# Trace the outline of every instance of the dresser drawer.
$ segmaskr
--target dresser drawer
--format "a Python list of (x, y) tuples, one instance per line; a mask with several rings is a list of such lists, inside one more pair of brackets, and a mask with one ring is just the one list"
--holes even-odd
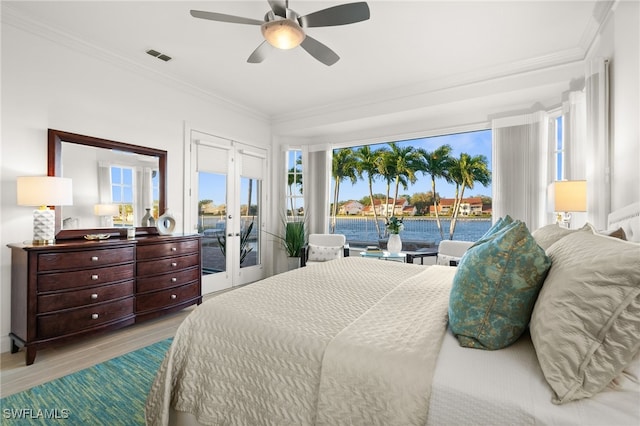
[(200, 272), (200, 268), (193, 268), (173, 273), (168, 273), (156, 276), (144, 278), (139, 278), (137, 281), (137, 293), (142, 293), (167, 288), (180, 286), (199, 279)]
[(38, 255), (38, 271), (41, 272), (104, 266), (109, 265), (134, 261), (134, 246), (129, 247), (68, 252), (45, 253)]
[(79, 290), (42, 295), (38, 296), (38, 303), (37, 312), (40, 314), (64, 309), (87, 306), (127, 297), (134, 294), (134, 283), (132, 279), (131, 281)]
[(195, 266), (199, 266), (199, 254), (197, 253), (191, 255), (145, 261), (137, 263), (137, 273), (138, 277), (142, 277), (150, 275), (166, 273), (166, 272), (177, 271)]
[(133, 316), (134, 298), (130, 297), (125, 299), (83, 308), (69, 310), (47, 315), (39, 315), (37, 318), (37, 333), (39, 337), (44, 339), (52, 337), (56, 337), (91, 328), (104, 324)]
[(41, 274), (38, 281), (38, 292), (48, 292), (74, 288), (91, 286), (102, 285), (114, 282), (134, 279), (134, 263), (102, 268), (94, 268), (83, 270), (68, 272)]
[(193, 239), (191, 240), (168, 242), (160, 244), (155, 244), (141, 245), (137, 247), (137, 260), (145, 260), (177, 255), (181, 255), (195, 253), (199, 252), (199, 239)]
[(189, 300), (196, 298), (200, 296), (200, 290), (198, 281), (185, 286), (136, 296), (136, 312), (143, 312), (151, 310), (158, 310), (180, 304)]

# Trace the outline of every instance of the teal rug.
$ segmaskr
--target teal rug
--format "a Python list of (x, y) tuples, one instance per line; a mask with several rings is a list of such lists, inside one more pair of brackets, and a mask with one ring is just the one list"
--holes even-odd
[(2, 425), (52, 425), (115, 426), (144, 425), (144, 407), (146, 398), (157, 371), (172, 340), (168, 339), (157, 343), (27, 390), (1, 399), (0, 404), (2, 411)]

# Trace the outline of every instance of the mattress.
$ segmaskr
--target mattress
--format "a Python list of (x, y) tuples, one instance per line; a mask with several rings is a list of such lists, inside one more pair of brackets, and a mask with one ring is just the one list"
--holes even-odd
[(640, 359), (636, 359), (623, 373), (602, 392), (590, 398), (559, 405), (552, 404), (552, 391), (544, 377), (528, 334), (524, 335), (510, 347), (496, 351), (486, 351), (460, 347), (452, 332), (446, 331), (433, 380), (428, 421), (428, 425), (436, 426), (451, 425), (558, 425), (605, 426), (640, 425)]
[(446, 327), (448, 299), (454, 268), (435, 266), (428, 267), (369, 259), (347, 257), (274, 276), (240, 289), (212, 298), (195, 309), (181, 325), (153, 383), (146, 405), (146, 420), (149, 425), (167, 425), (172, 417), (181, 424), (187, 419), (204, 424), (312, 425), (316, 424), (397, 425), (424, 424), (426, 420), (431, 379)]

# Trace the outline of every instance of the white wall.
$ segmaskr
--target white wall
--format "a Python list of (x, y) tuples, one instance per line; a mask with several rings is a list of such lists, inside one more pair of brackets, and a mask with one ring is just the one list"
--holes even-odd
[(0, 324), (1, 352), (9, 351), (10, 311), (10, 250), (5, 246), (9, 243), (21, 242), (32, 238), (32, 208), (16, 206), (16, 177), (22, 175), (47, 175), (47, 129), (51, 128), (161, 149), (168, 151), (168, 205), (177, 218), (178, 229), (182, 228), (183, 192), (183, 130), (185, 121), (195, 128), (212, 131), (221, 136), (259, 146), (267, 146), (271, 143), (270, 124), (266, 118), (254, 112), (230, 105), (211, 97), (188, 92), (159, 78), (144, 76), (134, 68), (125, 69), (110, 57), (93, 55), (74, 47), (69, 47), (21, 28), (2, 23), (2, 145), (1, 160), (2, 168), (0, 250), (1, 255), (0, 294), (1, 311)]

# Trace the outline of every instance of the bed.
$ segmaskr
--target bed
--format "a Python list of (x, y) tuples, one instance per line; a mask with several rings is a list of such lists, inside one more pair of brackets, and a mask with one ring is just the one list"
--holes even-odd
[[(477, 250), (471, 247), (458, 268), (436, 265), (426, 267), (357, 257), (347, 257), (280, 274), (208, 300), (192, 312), (181, 325), (153, 383), (146, 404), (146, 420), (149, 425), (177, 424), (260, 425), (400, 425), (521, 424), (640, 425), (640, 309), (640, 272), (631, 258), (640, 254), (640, 245), (601, 235), (591, 228), (570, 231), (548, 228), (539, 233), (537, 249), (555, 262), (541, 275), (542, 284), (533, 297), (531, 319), (503, 349), (483, 350), (461, 346), (461, 333), (455, 320), (459, 313), (450, 311), (456, 288)], [(562, 245), (576, 247), (572, 239), (596, 242), (599, 259), (590, 263), (593, 268), (625, 265), (624, 279), (612, 278), (614, 283), (629, 282), (619, 293), (628, 303), (615, 311), (624, 313), (611, 329), (624, 335), (603, 336), (598, 346), (587, 340), (589, 356), (600, 370), (592, 378), (589, 362), (576, 366), (584, 383), (565, 391), (565, 383), (557, 383), (558, 365), (571, 364), (573, 353), (583, 349), (552, 343), (547, 322), (546, 300), (561, 301), (563, 297), (549, 281), (564, 279), (567, 271), (561, 267)], [(640, 202), (610, 215), (608, 233), (624, 232), (628, 240), (640, 241)], [(616, 365), (603, 375), (612, 378), (602, 387), (593, 382), (602, 381), (602, 358)], [(597, 358), (612, 339), (619, 346)], [(623, 258), (606, 255), (607, 250), (615, 252), (623, 246)], [(585, 298), (598, 304), (602, 298)], [(555, 351), (559, 347), (572, 356)]]

